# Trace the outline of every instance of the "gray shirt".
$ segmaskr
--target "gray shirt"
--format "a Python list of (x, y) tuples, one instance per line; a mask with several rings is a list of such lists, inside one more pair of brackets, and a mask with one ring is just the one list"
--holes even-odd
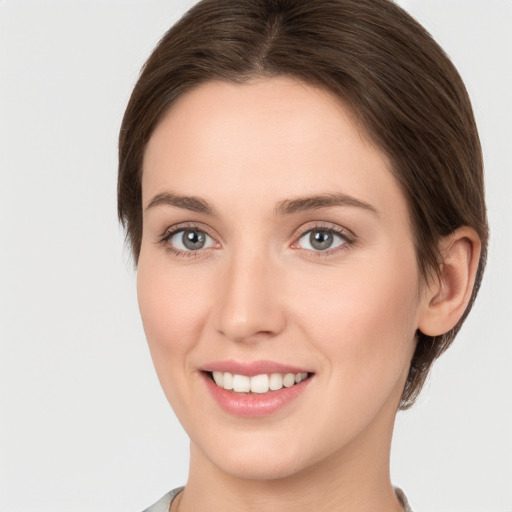
[[(161, 499), (151, 506), (142, 512), (168, 512), (171, 504), (175, 497), (182, 491), (184, 487), (179, 487), (164, 495)], [(401, 489), (395, 488), (396, 493), (398, 498), (402, 504), (404, 508), (404, 512), (413, 512), (409, 504), (405, 495)]]

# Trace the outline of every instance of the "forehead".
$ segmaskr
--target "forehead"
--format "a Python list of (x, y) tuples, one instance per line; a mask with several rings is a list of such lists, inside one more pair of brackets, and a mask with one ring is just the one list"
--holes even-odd
[(204, 84), (181, 96), (166, 114), (153, 133), (145, 153), (143, 167), (143, 199), (144, 205), (155, 194), (170, 188), (173, 192), (198, 195), (212, 202), (259, 195), (262, 201), (274, 201), (307, 194), (340, 192), (378, 203), (391, 193), (391, 203), (404, 200), (391, 172), (386, 155), (371, 143), (358, 128), (350, 109), (331, 93), (287, 77), (260, 78), (241, 85), (219, 81)]

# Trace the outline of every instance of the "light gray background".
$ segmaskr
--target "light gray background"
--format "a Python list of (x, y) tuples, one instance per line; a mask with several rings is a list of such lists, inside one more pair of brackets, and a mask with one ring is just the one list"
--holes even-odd
[[(0, 0), (0, 508), (1, 512), (139, 511), (169, 489), (185, 482), (188, 459), (187, 439), (166, 402), (153, 370), (138, 314), (135, 293), (135, 278), (116, 219), (116, 139), (123, 111), (142, 64), (162, 34), (192, 2), (179, 0), (54, 1)], [(402, 0), (402, 4), (427, 27), (454, 60), (466, 82), (473, 101), (485, 153), (489, 214), (492, 232), (488, 270), (477, 305), (452, 349), (439, 362), (417, 407), (399, 415), (393, 449), (392, 480), (404, 488), (417, 512), (512, 511), (512, 348), (509, 324), (511, 318), (512, 260), (512, 143), (512, 0)]]

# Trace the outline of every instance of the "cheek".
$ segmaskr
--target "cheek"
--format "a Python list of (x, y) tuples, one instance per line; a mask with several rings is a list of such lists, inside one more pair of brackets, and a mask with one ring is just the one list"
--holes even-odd
[(182, 269), (170, 268), (165, 256), (151, 254), (147, 259), (142, 250), (139, 262), (137, 280), (137, 292), (140, 312), (149, 348), (155, 369), (162, 388), (178, 417), (183, 421), (189, 417), (189, 405), (191, 401), (190, 377), (194, 370), (189, 361), (189, 355), (198, 342), (207, 315), (209, 299), (211, 292), (205, 285), (208, 281), (195, 269), (194, 274)]
[(185, 355), (198, 338), (208, 312), (208, 305), (210, 301), (211, 292), (206, 285), (209, 281), (204, 273), (195, 268), (193, 274), (185, 269), (170, 268), (165, 262), (159, 263), (158, 258), (150, 260), (141, 253), (138, 270), (137, 281), (137, 292), (140, 312), (150, 350), (158, 372), (160, 360), (167, 360), (171, 355), (173, 361), (176, 356)]
[(388, 381), (390, 386), (402, 374), (404, 367), (408, 367), (414, 346), (414, 335), (416, 330), (418, 301), (417, 294), (418, 277), (414, 258), (393, 259), (388, 255), (369, 265), (367, 261), (346, 268), (330, 269), (323, 275), (319, 272), (308, 275), (307, 281), (302, 278), (303, 285), (311, 292), (301, 294), (301, 299), (296, 301), (297, 309), (296, 317), (302, 324), (302, 328), (324, 356), (332, 374), (369, 390)]

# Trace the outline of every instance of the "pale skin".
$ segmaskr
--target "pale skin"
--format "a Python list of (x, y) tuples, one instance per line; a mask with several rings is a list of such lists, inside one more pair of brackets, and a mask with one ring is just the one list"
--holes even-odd
[[(389, 457), (394, 421), (414, 349), (417, 329), (431, 335), (447, 332), (464, 313), (474, 282), (481, 244), (473, 229), (463, 227), (439, 243), (444, 259), (441, 275), (426, 282), (419, 274), (406, 200), (390, 171), (387, 157), (359, 131), (347, 107), (331, 94), (287, 77), (254, 79), (243, 85), (209, 82), (181, 96), (156, 128), (147, 147), (143, 165), (143, 236), (138, 268), (138, 295), (142, 318), (154, 364), (165, 393), (191, 440), (191, 457), (188, 483), (172, 510), (287, 512), (299, 510), (363, 512), (403, 510), (390, 484)], [(239, 417), (222, 410), (206, 391), (198, 369), (208, 362), (223, 359), (242, 361), (270, 360), (307, 369), (313, 377), (303, 395), (275, 413), (262, 418)], [(191, 248), (183, 245), (183, 230), (202, 235), (203, 245)], [(332, 237), (330, 247), (311, 245), (311, 233)]]

